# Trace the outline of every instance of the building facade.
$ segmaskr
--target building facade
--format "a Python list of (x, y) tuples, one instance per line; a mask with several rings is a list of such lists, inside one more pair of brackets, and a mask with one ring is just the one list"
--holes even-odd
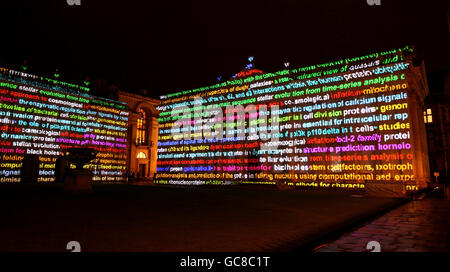
[[(115, 86), (103, 81), (95, 81), (92, 88), (87, 80), (79, 85), (63, 81), (57, 77), (51, 78), (28, 73), (18, 70), (0, 67), (0, 123), (2, 138), (0, 142), (0, 182), (53, 182), (60, 169), (58, 162), (64, 159), (70, 163), (62, 167), (64, 173), (67, 167), (74, 168), (82, 161), (82, 150), (91, 150), (96, 153), (95, 158), (87, 161), (81, 166), (92, 171), (92, 180), (100, 182), (128, 182), (132, 176), (140, 181), (151, 180), (156, 172), (156, 156), (158, 127), (157, 118), (159, 114), (155, 107), (160, 101), (146, 96), (146, 92), (142, 90), (137, 94), (121, 91)], [(77, 155), (77, 148), (90, 148), (80, 150)], [(32, 171), (34, 179), (28, 176)]]
[[(347, 188), (362, 188), (379, 185), (383, 190), (389, 186), (403, 185), (407, 190), (417, 190), (426, 188), (431, 179), (430, 170), (448, 177), (449, 81), (447, 77), (444, 94), (425, 99), (429, 92), (424, 64), (416, 59), (412, 49), (407, 47), (360, 57), (269, 73), (256, 69), (250, 64), (228, 81), (209, 86), (166, 95), (163, 102), (147, 96), (147, 91), (141, 89), (136, 93), (126, 92), (103, 81), (95, 81), (92, 95), (86, 87), (6, 69), (1, 70), (2, 101), (0, 105), (5, 140), (1, 142), (4, 180), (19, 181), (10, 177), (20, 175), (20, 170), (9, 171), (10, 167), (20, 168), (23, 157), (29, 154), (39, 155), (41, 173), (51, 180), (56, 159), (63, 149), (78, 146), (89, 146), (101, 152), (92, 167), (99, 181), (127, 181), (130, 176), (142, 181), (153, 180), (159, 184), (277, 184), (304, 187)], [(15, 132), (27, 132), (23, 136)], [(41, 127), (39, 131), (30, 126)], [(270, 109), (270, 114), (261, 110)]]
[(159, 113), (155, 107), (159, 104), (159, 100), (150, 98), (143, 95), (136, 94), (122, 91), (118, 91), (118, 100), (127, 103), (130, 112), (128, 128), (128, 141), (129, 145), (128, 156), (128, 171), (131, 176), (142, 179), (153, 179), (156, 172), (157, 152), (158, 128), (158, 121)]
[(444, 181), (448, 182), (450, 177), (450, 168), (449, 164), (450, 160), (450, 138), (449, 134), (450, 130), (450, 74), (447, 72), (444, 76), (444, 86), (437, 86), (438, 89), (432, 91), (425, 101), (424, 113), (424, 119), (428, 140), (430, 170), (432, 174), (435, 182), (438, 177), (438, 181)]
[(133, 93), (122, 90), (117, 86), (109, 83), (104, 80), (95, 80), (93, 90), (98, 95), (104, 97), (126, 104), (129, 111), (127, 138), (128, 147), (127, 160), (127, 175), (131, 181), (139, 179), (141, 181), (153, 179), (156, 172), (157, 152), (158, 128), (158, 122), (159, 112), (155, 107), (160, 104), (160, 100), (151, 98), (147, 96), (148, 91), (141, 89)]
[[(429, 92), (424, 63), (416, 58), (413, 48), (407, 47), (324, 63), (269, 73), (254, 68), (251, 63), (229, 80), (212, 85), (166, 95), (158, 108), (160, 113), (157, 184), (207, 185), (249, 184), (285, 185), (299, 187), (360, 189), (370, 187), (380, 191), (414, 191), (427, 188), (430, 180), (427, 138), (423, 116), (424, 100)], [(179, 121), (174, 123), (174, 115)]]

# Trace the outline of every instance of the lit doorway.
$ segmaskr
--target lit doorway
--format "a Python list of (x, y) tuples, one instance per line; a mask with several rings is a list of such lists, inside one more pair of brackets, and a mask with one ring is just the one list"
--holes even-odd
[(139, 177), (143, 177), (142, 178), (146, 177), (146, 164), (139, 164)]

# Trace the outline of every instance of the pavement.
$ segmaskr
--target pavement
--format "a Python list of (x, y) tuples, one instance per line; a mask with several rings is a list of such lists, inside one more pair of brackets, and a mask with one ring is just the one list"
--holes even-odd
[(118, 252), (128, 251), (153, 252), (235, 252), (288, 251), (303, 244), (308, 243), (329, 232), (333, 232), (363, 217), (380, 212), (399, 204), (400, 200), (363, 197), (353, 197), (354, 192), (338, 191), (333, 192), (298, 190), (255, 190), (227, 187), (202, 188), (194, 187), (172, 188), (160, 186), (137, 186), (121, 184), (94, 184), (94, 195), (76, 196), (63, 194), (62, 185), (54, 184), (0, 184), (0, 251), (44, 251), (67, 252), (66, 245), (69, 241), (78, 241), (83, 252), (113, 251)]
[(421, 200), (410, 201), (359, 227), (343, 234), (337, 239), (319, 246), (314, 250), (317, 252), (365, 252), (374, 250), (374, 247), (369, 247), (371, 250), (366, 249), (368, 243), (374, 241), (379, 244), (379, 248), (381, 252), (446, 252), (450, 251), (450, 200), (446, 200), (435, 193), (428, 196)]

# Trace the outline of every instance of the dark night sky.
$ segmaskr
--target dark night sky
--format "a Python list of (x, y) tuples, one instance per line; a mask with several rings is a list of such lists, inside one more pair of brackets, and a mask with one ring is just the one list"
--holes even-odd
[(63, 77), (72, 81), (85, 78), (103, 78), (125, 90), (150, 89), (150, 96), (157, 97), (161, 94), (213, 84), (219, 75), (228, 78), (242, 69), (247, 62), (247, 57), (252, 55), (257, 68), (270, 72), (282, 69), (282, 63), (289, 59), (292, 68), (350, 57), (411, 44), (416, 45), (420, 56), (424, 58), (429, 73), (450, 69), (448, 13), (448, 1), (437, 1), (381, 0), (381, 6), (369, 6), (365, 0), (295, 0), (217, 1), (213, 0), (189, 1), (81, 0), (81, 6), (69, 6), (65, 0), (41, 1), (15, 1), (1, 1), (0, 7), (2, 21), (0, 61), (12, 64), (21, 64), (25, 58), (37, 73), (61, 70)]

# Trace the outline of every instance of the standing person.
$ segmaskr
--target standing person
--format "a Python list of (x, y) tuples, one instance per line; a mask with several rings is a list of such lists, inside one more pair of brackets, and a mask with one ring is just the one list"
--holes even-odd
[(68, 162), (65, 156), (64, 155), (58, 157), (55, 163), (55, 181), (56, 183), (60, 183), (64, 182), (65, 174), (66, 176), (66, 171), (68, 166)]
[(250, 180), (254, 181), (257, 179), (256, 176), (257, 172), (257, 167), (259, 164), (259, 157), (258, 150), (256, 147), (249, 152), (248, 161), (249, 171), (249, 175), (251, 176)]
[(36, 155), (32, 154), (28, 154), (26, 155), (25, 155), (22, 161), (22, 166), (20, 172), (20, 178), (22, 183), (36, 183), (38, 182), (39, 170), (39, 157)]

